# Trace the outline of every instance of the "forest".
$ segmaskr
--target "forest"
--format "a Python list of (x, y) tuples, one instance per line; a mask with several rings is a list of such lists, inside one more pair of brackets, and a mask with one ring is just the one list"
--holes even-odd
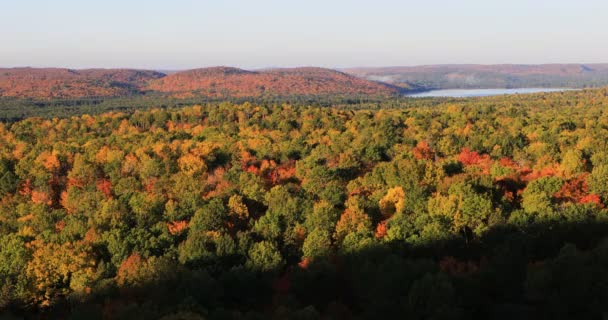
[(545, 87), (550, 88), (585, 88), (602, 87), (608, 85), (608, 64), (538, 64), (534, 65), (514, 64), (483, 65), (477, 64), (430, 65), (420, 66), (398, 67), (356, 68), (343, 69), (347, 73), (372, 80), (390, 83), (404, 88), (411, 91), (420, 91), (436, 89), (525, 88)]
[(55, 68), (0, 68), (0, 98), (50, 100), (66, 100), (99, 98), (142, 97), (149, 95), (184, 98), (201, 97), (220, 99), (262, 97), (309, 96), (375, 96), (386, 97), (398, 95), (402, 89), (389, 84), (367, 80), (332, 69), (312, 67), (262, 69), (250, 71), (231, 67), (208, 67), (195, 69), (174, 71), (167, 74), (151, 70), (123, 69), (77, 69)]
[(0, 318), (15, 319), (379, 319), (603, 319), (608, 309), (608, 89), (587, 90), (465, 99), (428, 99), (330, 100), (312, 104), (307, 99), (243, 101), (144, 100), (145, 108), (119, 109), (130, 100), (101, 100), (97, 102), (30, 106), (49, 113), (40, 118), (18, 113), (21, 101), (1, 100), (15, 111), (0, 124)]

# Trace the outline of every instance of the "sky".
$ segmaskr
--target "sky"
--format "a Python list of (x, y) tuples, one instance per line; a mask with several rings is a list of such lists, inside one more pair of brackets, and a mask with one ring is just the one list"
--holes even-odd
[(109, 68), (120, 67), (168, 70), (223, 65), (252, 69), (270, 67), (316, 66), (338, 68), (345, 67), (469, 63), (491, 64), (500, 63), (581, 63), (608, 62), (608, 1), (601, 0), (345, 0), (52, 0), (0, 0), (0, 67), (20, 66), (86, 68), (95, 67)]

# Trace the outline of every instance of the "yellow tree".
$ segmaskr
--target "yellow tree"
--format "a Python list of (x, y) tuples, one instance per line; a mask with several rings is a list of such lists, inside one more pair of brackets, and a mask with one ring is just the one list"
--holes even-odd
[(88, 292), (95, 276), (96, 264), (91, 252), (91, 248), (87, 245), (79, 243), (74, 244), (72, 243), (58, 244), (54, 243), (44, 243), (40, 241), (36, 241), (31, 243), (33, 250), (32, 258), (26, 267), (25, 272), (30, 283), (34, 302), (42, 306), (50, 306), (55, 299), (68, 295), (73, 292), (84, 293)]

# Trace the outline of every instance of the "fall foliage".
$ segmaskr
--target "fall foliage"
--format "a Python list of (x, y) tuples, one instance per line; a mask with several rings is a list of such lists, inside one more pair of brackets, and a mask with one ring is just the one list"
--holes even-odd
[[(360, 102), (334, 108), (282, 103), (219, 103), (48, 119), (35, 117), (0, 125), (0, 311), (54, 318), (81, 317), (160, 319), (169, 316), (220, 319), (365, 319), (378, 317), (424, 319), (486, 319), (498, 314), (515, 315), (511, 318), (601, 318), (606, 304), (606, 240), (608, 236), (608, 90), (598, 89), (561, 93), (449, 100), (383, 100), (378, 106)], [(175, 76), (200, 78), (184, 88), (164, 77), (153, 83), (178, 92), (197, 89), (219, 73), (227, 83), (239, 78), (290, 78), (326, 72), (321, 70), (278, 70), (255, 72), (219, 68)], [(319, 84), (312, 80), (292, 89), (303, 92)], [(249, 94), (246, 87), (234, 94)]]
[(177, 97), (203, 96), (208, 97), (254, 97), (271, 95), (275, 96), (348, 95), (365, 95), (388, 96), (398, 93), (397, 87), (361, 79), (341, 72), (319, 68), (276, 69), (259, 71), (250, 71), (227, 67), (213, 67), (183, 71), (166, 75), (157, 71), (122, 69), (85, 69), (79, 70), (55, 68), (0, 68), (0, 97), (51, 99), (110, 97), (139, 96), (151, 92), (168, 94)]
[(327, 69), (314, 68), (275, 69), (260, 71), (246, 71), (241, 69), (225, 67), (216, 67), (214, 68), (198, 69), (175, 73), (151, 82), (149, 88), (156, 91), (170, 93), (177, 96), (200, 95), (215, 97), (253, 97), (267, 95), (285, 96), (290, 95), (333, 95), (337, 94), (352, 95), (356, 94), (363, 95), (377, 95), (386, 96), (397, 93), (396, 89), (390, 86), (361, 79), (340, 72)]
[(0, 96), (5, 97), (30, 98), (68, 98), (114, 96), (123, 96), (140, 93), (144, 88), (147, 81), (164, 76), (159, 72), (121, 69), (95, 69), (77, 70), (54, 68), (39, 69), (35, 68), (22, 68), (4, 69), (0, 68)]

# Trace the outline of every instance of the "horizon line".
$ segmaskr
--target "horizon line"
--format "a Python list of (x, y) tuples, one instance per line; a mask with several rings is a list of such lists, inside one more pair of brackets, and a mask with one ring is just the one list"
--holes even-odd
[(238, 69), (250, 71), (281, 69), (316, 68), (337, 70), (360, 69), (405, 68), (425, 67), (456, 66), (545, 66), (568, 65), (608, 65), (608, 62), (593, 62), (589, 63), (581, 62), (568, 62), (558, 63), (554, 62), (544, 63), (508, 63), (447, 63), (425, 64), (382, 65), (376, 66), (365, 65), (353, 66), (333, 66), (331, 67), (312, 65), (279, 66), (249, 67), (245, 67), (217, 64), (219, 65), (212, 65), (182, 68), (167, 68), (161, 67), (157, 68), (141, 67), (128, 67), (124, 66), (106, 67), (91, 66), (81, 67), (53, 66), (13, 65), (15, 66), (0, 66), (0, 69), (57, 69), (80, 70), (135, 70), (158, 71), (172, 71), (177, 72), (190, 70), (216, 68), (221, 67)]

